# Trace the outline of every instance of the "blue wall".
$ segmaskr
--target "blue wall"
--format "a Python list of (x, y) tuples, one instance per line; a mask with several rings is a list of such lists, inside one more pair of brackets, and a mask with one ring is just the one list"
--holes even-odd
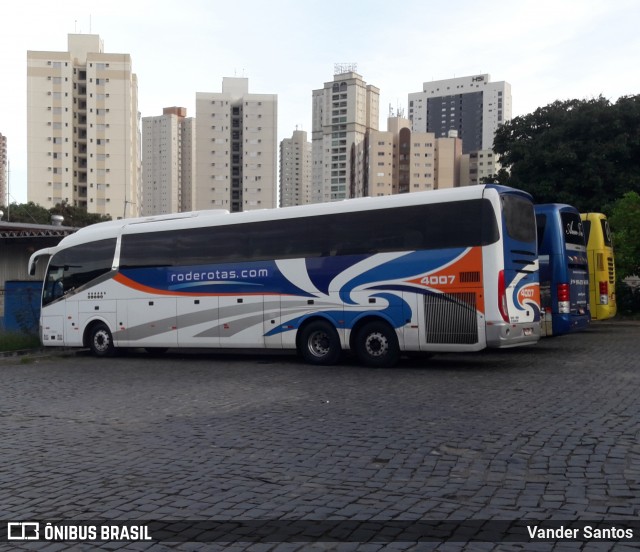
[(38, 335), (38, 328), (40, 312), (40, 303), (42, 286), (42, 282), (38, 281), (22, 281), (10, 280), (5, 282), (4, 331), (9, 331), (31, 333)]

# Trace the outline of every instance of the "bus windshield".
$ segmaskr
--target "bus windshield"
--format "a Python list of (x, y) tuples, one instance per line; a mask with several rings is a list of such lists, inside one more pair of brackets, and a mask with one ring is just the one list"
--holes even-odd
[(501, 196), (503, 205), (503, 210), (506, 228), (508, 235), (513, 239), (517, 241), (530, 243), (536, 241), (536, 227), (534, 210), (531, 202), (521, 196), (513, 194), (506, 194)]
[(585, 235), (579, 213), (577, 212), (561, 212), (560, 214), (564, 235), (565, 242), (570, 244), (577, 245), (584, 247), (585, 245)]
[(607, 218), (601, 218), (600, 220), (602, 231), (603, 240), (606, 247), (612, 247), (612, 240), (610, 227)]
[(81, 245), (62, 250), (52, 256), (48, 267), (43, 288), (42, 304), (46, 305), (68, 293), (79, 288), (111, 270), (115, 251), (116, 239), (112, 238)]

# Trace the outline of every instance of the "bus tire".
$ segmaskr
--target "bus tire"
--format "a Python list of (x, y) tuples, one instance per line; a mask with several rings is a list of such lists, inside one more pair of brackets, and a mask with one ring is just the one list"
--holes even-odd
[(107, 325), (103, 323), (97, 323), (91, 328), (89, 336), (89, 347), (93, 355), (99, 357), (109, 357), (114, 356), (115, 352), (112, 335)]
[(362, 364), (372, 367), (390, 367), (396, 364), (400, 356), (400, 350), (396, 333), (394, 329), (387, 323), (379, 320), (366, 323), (358, 332), (355, 341), (355, 352), (358, 359)]
[(298, 348), (301, 355), (306, 362), (315, 365), (334, 365), (339, 359), (342, 352), (339, 336), (333, 325), (327, 321), (323, 320), (315, 320), (304, 326), (301, 332)]

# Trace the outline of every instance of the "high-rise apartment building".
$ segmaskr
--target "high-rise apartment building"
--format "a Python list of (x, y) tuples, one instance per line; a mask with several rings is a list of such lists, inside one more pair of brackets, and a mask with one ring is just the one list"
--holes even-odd
[(333, 81), (325, 82), (323, 88), (312, 91), (312, 199), (313, 203), (333, 201), (357, 196), (355, 172), (356, 155), (355, 147), (363, 141), (368, 130), (378, 130), (379, 120), (379, 89), (374, 86), (366, 84), (353, 65), (336, 65)]
[(196, 184), (194, 198), (194, 209), (227, 209), (232, 212), (277, 207), (277, 95), (248, 93), (248, 78), (232, 78), (224, 77), (221, 93), (196, 93)]
[(462, 156), (461, 175), (461, 185), (471, 185), (482, 184), (485, 180), (495, 176), (499, 171), (501, 166), (495, 153), (491, 150), (478, 150)]
[(414, 131), (433, 132), (437, 138), (449, 136), (449, 131), (456, 131), (463, 144), (463, 153), (481, 150), (487, 150), (493, 147), (494, 136), (498, 126), (511, 119), (512, 115), (511, 85), (504, 81), (492, 83), (488, 74), (470, 76), (423, 83), (423, 91), (408, 94), (409, 106), (409, 116)]
[(452, 131), (448, 137), (437, 138), (431, 132), (415, 132), (410, 129), (410, 121), (402, 117), (389, 117), (387, 121), (387, 131), (368, 131), (365, 140), (355, 147), (356, 157), (355, 166), (355, 197), (379, 196), (456, 187), (463, 184), (461, 179), (462, 155), (462, 141)]
[(415, 132), (410, 131), (410, 121), (402, 117), (388, 117), (387, 122), (387, 131), (370, 130), (367, 134), (365, 140), (356, 146), (357, 161), (356, 165), (356, 196), (379, 196), (435, 189), (434, 169), (436, 140), (433, 133)]
[(434, 172), (435, 182), (435, 188), (439, 189), (459, 187), (461, 184), (461, 167), (464, 143), (457, 135), (456, 131), (449, 131), (449, 136), (436, 138), (436, 148)]
[(132, 62), (129, 54), (104, 53), (103, 42), (97, 34), (69, 34), (67, 52), (29, 51), (27, 57), (28, 200), (49, 208), (63, 202), (114, 218), (136, 216), (139, 212), (139, 186), (140, 168), (137, 76), (132, 72)]
[(182, 212), (192, 210), (192, 188), (195, 181), (195, 119), (186, 117), (187, 112), (185, 107), (169, 107), (163, 109), (163, 116), (142, 117), (142, 164), (143, 168), (142, 185), (142, 215), (153, 215)]
[(6, 205), (10, 204), (10, 200), (8, 197), (8, 169), (7, 146), (7, 138), (0, 133), (0, 205)]
[(280, 207), (308, 204), (312, 202), (311, 195), (311, 167), (312, 145), (307, 140), (307, 132), (300, 130), (295, 130), (290, 138), (283, 139), (280, 144)]

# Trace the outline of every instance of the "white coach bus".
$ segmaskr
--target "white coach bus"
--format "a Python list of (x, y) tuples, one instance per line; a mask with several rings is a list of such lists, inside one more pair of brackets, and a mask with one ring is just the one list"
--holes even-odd
[(540, 306), (535, 215), (531, 197), (522, 191), (492, 184), (461, 188), (231, 214), (225, 211), (203, 211), (115, 221), (91, 225), (65, 238), (56, 246), (32, 254), (28, 269), (33, 275), (37, 259), (50, 256), (43, 287), (41, 315), (41, 338), (44, 346), (86, 346), (97, 356), (111, 356), (117, 348), (140, 347), (155, 351), (171, 348), (261, 348), (296, 349), (308, 363), (323, 365), (336, 363), (344, 350), (352, 350), (364, 365), (392, 366), (402, 352), (476, 351), (486, 347), (508, 347), (536, 342), (540, 334)]

